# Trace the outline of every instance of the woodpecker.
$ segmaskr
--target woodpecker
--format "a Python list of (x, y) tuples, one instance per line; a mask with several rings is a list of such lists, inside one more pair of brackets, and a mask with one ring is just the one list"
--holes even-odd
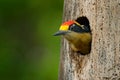
[(91, 49), (91, 41), (92, 39), (90, 27), (88, 19), (84, 16), (80, 17), (75, 20), (72, 20), (65, 22), (60, 26), (59, 31), (54, 34), (54, 36), (58, 36), (61, 35), (68, 41), (70, 45), (72, 50), (76, 52), (78, 52), (82, 54), (89, 54)]

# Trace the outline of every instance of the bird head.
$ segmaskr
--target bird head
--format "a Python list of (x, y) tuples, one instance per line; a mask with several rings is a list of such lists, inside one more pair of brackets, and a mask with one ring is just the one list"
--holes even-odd
[(83, 25), (81, 25), (77, 22), (73, 20), (74, 21), (69, 21), (65, 22), (60, 26), (59, 31), (54, 34), (54, 36), (64, 35), (68, 34), (72, 32), (80, 33), (87, 32), (87, 30), (85, 26)]

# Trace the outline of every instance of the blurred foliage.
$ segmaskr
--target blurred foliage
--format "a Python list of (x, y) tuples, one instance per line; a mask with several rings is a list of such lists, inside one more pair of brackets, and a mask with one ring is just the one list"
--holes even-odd
[(58, 78), (58, 67), (59, 63), (60, 43), (60, 38), (55, 38), (57, 37), (52, 36), (58, 29), (62, 21), (62, 14), (63, 0), (46, 0), (48, 1), (42, 0), (0, 0), (0, 80), (57, 80)]

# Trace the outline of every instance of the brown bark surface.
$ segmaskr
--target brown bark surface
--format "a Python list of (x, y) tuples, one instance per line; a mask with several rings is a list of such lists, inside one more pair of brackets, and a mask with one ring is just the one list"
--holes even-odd
[(67, 41), (66, 40), (62, 38), (61, 54), (60, 63), (60, 67), (59, 80), (120, 80), (120, 0), (64, 0), (64, 6), (63, 21), (71, 20), (75, 19), (80, 16), (86, 16), (89, 20), (92, 32), (92, 40), (91, 53), (87, 55), (80, 55), (76, 53), (72, 52)]

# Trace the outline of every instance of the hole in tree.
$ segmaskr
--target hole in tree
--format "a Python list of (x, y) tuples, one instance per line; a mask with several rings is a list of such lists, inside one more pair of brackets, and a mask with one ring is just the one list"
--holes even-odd
[[(88, 18), (85, 16), (80, 16), (82, 17), (78, 17), (75, 21), (79, 23), (80, 25), (84, 25), (85, 27), (84, 28), (86, 31), (86, 33), (90, 33), (91, 37), (91, 40), (88, 46), (89, 46), (89, 50), (87, 54), (89, 54), (91, 50), (92, 35), (91, 33), (90, 24)], [(77, 52), (83, 55), (86, 55), (84, 54), (79, 51)], [(86, 35), (86, 37), (87, 37), (87, 36)]]

